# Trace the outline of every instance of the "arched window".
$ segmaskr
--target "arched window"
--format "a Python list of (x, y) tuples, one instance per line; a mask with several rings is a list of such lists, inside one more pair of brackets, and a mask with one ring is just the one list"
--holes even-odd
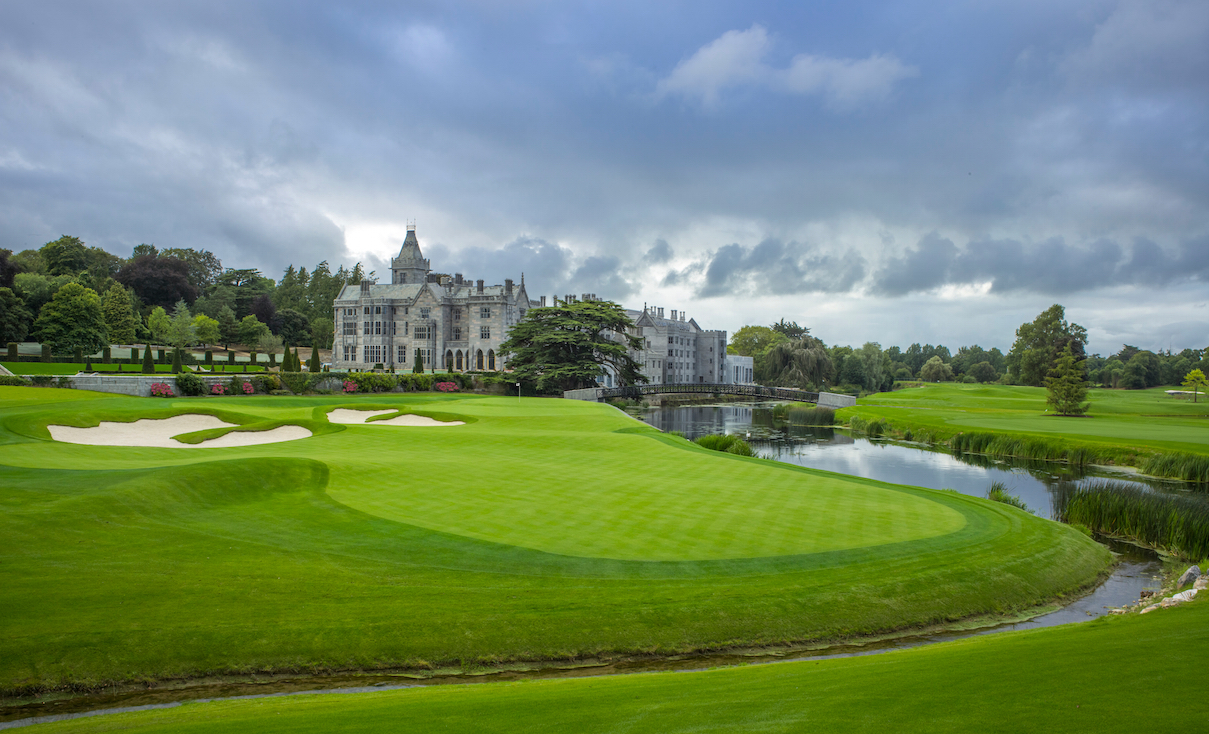
[(453, 361), (453, 355), (451, 351), (447, 351), (445, 355), (444, 366), (445, 371), (450, 371)]
[(463, 371), (463, 356), (462, 351), (458, 350), (455, 355), (456, 363), (456, 371)]
[(496, 370), (496, 359), (495, 355), (494, 350), (489, 350), (488, 355), (488, 369), (492, 371)]
[(476, 369), (480, 371), (484, 369), (484, 356), (482, 351), (478, 350), (476, 354)]

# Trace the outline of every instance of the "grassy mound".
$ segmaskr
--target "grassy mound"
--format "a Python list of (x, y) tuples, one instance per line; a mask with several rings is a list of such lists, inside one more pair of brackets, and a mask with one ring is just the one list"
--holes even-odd
[[(154, 411), (196, 412), (198, 402), (144, 399), (34, 388), (0, 388), (0, 537), (6, 538), (0, 600), (0, 689), (13, 690), (238, 671), (370, 669), (443, 663), (575, 658), (639, 652), (661, 653), (842, 638), (1021, 609), (1088, 583), (1109, 564), (1108, 552), (1075, 531), (981, 499), (874, 482), (710, 451), (638, 424), (610, 407), (573, 401), (433, 395), (298, 398), (244, 397), (208, 400), (205, 405), (243, 428), (289, 422), (312, 428), (316, 436), (292, 442), (206, 451), (72, 445), (48, 441), (45, 424), (158, 417)], [(456, 431), (327, 425), (325, 413), (335, 407), (388, 408), (466, 420)]]
[[(1209, 647), (1209, 602), (1197, 602), (1144, 616), (1108, 617), (1084, 624), (982, 637), (882, 655), (690, 672), (438, 687), (341, 695), (310, 695), (186, 704), (169, 710), (146, 711), (41, 725), (39, 731), (59, 733), (105, 730), (132, 732), (383, 732), (400, 730), (458, 732), (577, 731), (643, 733), (762, 731), (766, 732), (833, 731), (854, 732), (1132, 732), (1152, 726), (1156, 712), (1178, 710), (1181, 704), (1201, 698), (1203, 661)], [(1186, 716), (1193, 723), (1203, 715), (1190, 711)]]

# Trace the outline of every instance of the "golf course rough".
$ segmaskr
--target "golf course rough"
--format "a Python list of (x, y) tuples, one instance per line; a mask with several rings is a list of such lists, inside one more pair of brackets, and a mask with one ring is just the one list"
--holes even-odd
[[(1112, 563), (1106, 550), (1073, 530), (1000, 504), (951, 493), (904, 487), (713, 452), (645, 426), (608, 406), (572, 401), (453, 395), (271, 397), (159, 400), (55, 389), (0, 388), (0, 641), (0, 688), (9, 691), (234, 672), (372, 669), (676, 652), (845, 638), (1018, 610), (1089, 585)], [(46, 427), (163, 417), (205, 412), (246, 431), (298, 425), (312, 432), (310, 439), (208, 450), (75, 445), (52, 441)], [(464, 425), (440, 428), (332, 424), (326, 417), (334, 409), (386, 411)], [(214, 430), (187, 435), (202, 441)]]

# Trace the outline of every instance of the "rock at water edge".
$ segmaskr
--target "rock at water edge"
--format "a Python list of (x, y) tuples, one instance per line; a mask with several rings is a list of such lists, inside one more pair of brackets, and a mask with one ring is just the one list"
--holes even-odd
[(1177, 589), (1195, 582), (1201, 577), (1201, 571), (1198, 565), (1193, 565), (1181, 575), (1177, 583)]

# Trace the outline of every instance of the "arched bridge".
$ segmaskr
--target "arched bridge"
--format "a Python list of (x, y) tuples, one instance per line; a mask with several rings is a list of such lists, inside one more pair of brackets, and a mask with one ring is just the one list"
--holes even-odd
[(834, 408), (855, 406), (855, 396), (822, 392), (811, 392), (788, 388), (768, 387), (757, 385), (699, 383), (668, 383), (660, 384), (634, 385), (621, 387), (602, 387), (565, 391), (564, 398), (593, 401), (600, 401), (619, 398), (634, 399), (649, 395), (670, 394), (686, 394), (731, 395), (746, 396), (755, 399), (806, 402)]

